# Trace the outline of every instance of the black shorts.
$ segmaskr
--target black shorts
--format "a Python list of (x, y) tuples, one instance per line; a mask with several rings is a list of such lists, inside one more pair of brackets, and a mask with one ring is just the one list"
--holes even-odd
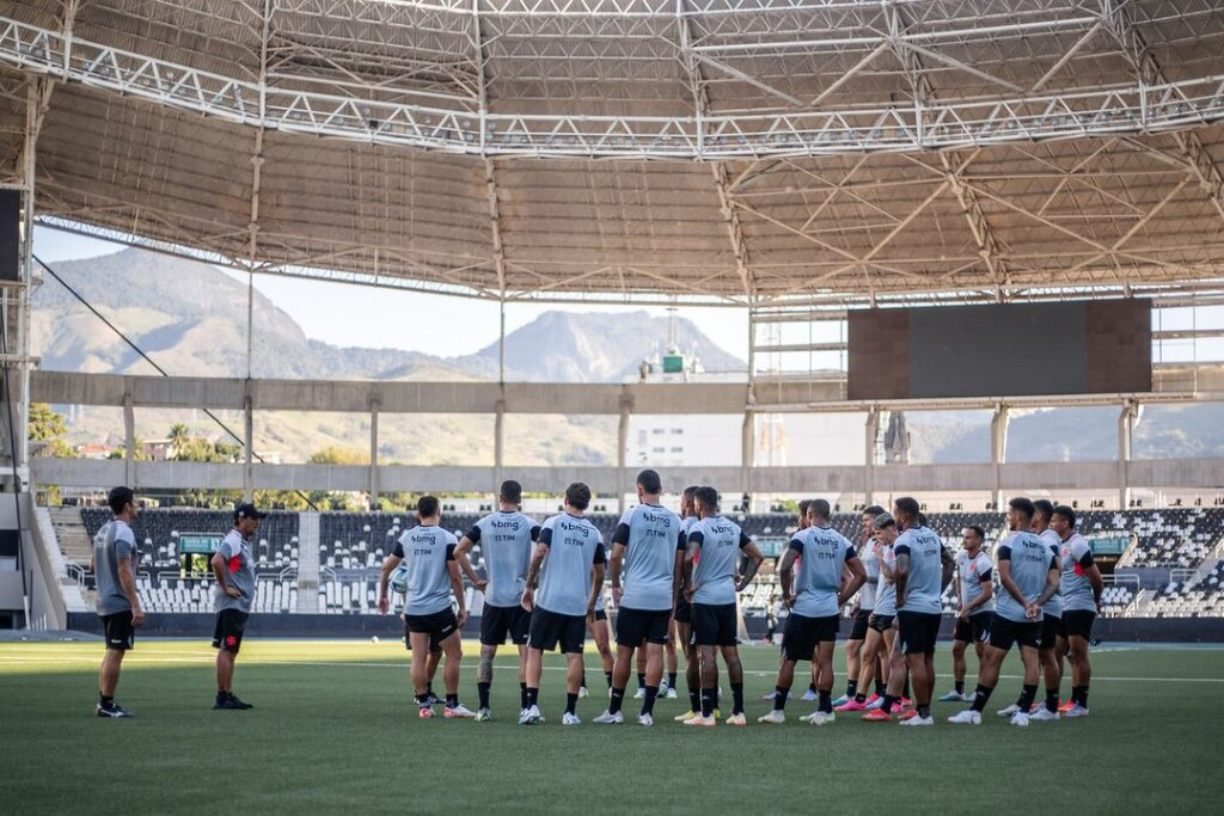
[(689, 601), (681, 597), (678, 601), (675, 608), (674, 619), (677, 623), (685, 623), (687, 624), (692, 622), (692, 606)]
[(416, 615), (404, 614), (405, 626), (409, 650), (411, 650), (411, 634), (429, 634), (429, 648), (431, 652), (440, 651), (442, 642), (458, 631), (458, 624), (457, 619), (452, 609), (448, 608), (437, 612), (424, 615)]
[(519, 605), (502, 607), (486, 604), (482, 610), (480, 640), (481, 644), (494, 646), (504, 644), (508, 635), (513, 645), (526, 645), (529, 633), (531, 613)]
[[(562, 653), (582, 653), (586, 634), (586, 615), (568, 615), (552, 612), (537, 606), (531, 616), (529, 643), (531, 648), (543, 651), (550, 651), (559, 646)], [(625, 614), (622, 608), (621, 615)]]
[(1059, 636), (1065, 639), (1074, 636), (1083, 638), (1087, 640), (1091, 638), (1092, 627), (1096, 616), (1095, 612), (1088, 610), (1066, 610), (1063, 614), (1058, 631)]
[(235, 654), (239, 652), (249, 614), (236, 609), (225, 609), (217, 613), (212, 647)]
[(130, 610), (99, 616), (102, 625), (105, 641), (105, 649), (124, 651), (134, 648), (134, 638), (135, 630), (132, 622), (133, 614)]
[(595, 621), (607, 621), (607, 613), (605, 609), (600, 609), (594, 611), (594, 617)]
[(811, 660), (818, 644), (827, 641), (836, 641), (839, 627), (839, 615), (815, 618), (807, 617), (792, 612), (787, 619), (782, 642), (782, 649), (786, 659), (792, 661)]
[(1022, 647), (1038, 648), (1041, 634), (1042, 622), (1038, 621), (1017, 622), (996, 614), (990, 628), (989, 643), (993, 647), (1009, 651), (1014, 643)]
[(736, 604), (732, 603), (722, 605), (700, 604), (692, 604), (692, 628), (690, 640), (694, 646), (738, 646)]
[[(405, 620), (404, 627), (404, 641), (406, 646), (406, 650), (410, 652), (412, 651), (411, 640), (411, 630)], [(437, 643), (431, 638), (429, 651), (433, 654), (441, 654), (442, 651), (440, 643)]]
[(968, 643), (979, 642), (986, 642), (989, 638), (991, 624), (993, 617), (993, 612), (984, 612), (971, 615), (966, 619), (958, 616), (953, 638), (954, 640)]
[(618, 645), (638, 647), (644, 643), (665, 644), (669, 641), (669, 627), (671, 610), (641, 610), (628, 608), (621, 606), (616, 623), (616, 638)]
[(895, 615), (878, 615), (873, 612), (869, 617), (868, 622), (868, 627), (882, 634), (893, 626)]
[(1039, 642), (1039, 648), (1045, 650), (1052, 649), (1056, 646), (1056, 641), (1061, 625), (1061, 617), (1057, 617), (1045, 614), (1041, 622), (1041, 626)]
[(848, 640), (865, 640), (869, 626), (870, 610), (860, 608), (854, 617)]
[(897, 617), (899, 626), (900, 648), (904, 654), (934, 654), (942, 617), (939, 613), (926, 613), (899, 611)]

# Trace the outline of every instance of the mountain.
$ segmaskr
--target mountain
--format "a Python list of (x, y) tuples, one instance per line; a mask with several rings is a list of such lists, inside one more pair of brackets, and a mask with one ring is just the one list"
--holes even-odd
[[(247, 285), (208, 265), (135, 248), (104, 256), (52, 265), (58, 275), (171, 375), (235, 377), (246, 376)], [(618, 382), (635, 377), (641, 360), (657, 352), (668, 333), (668, 320), (642, 311), (615, 315), (555, 311), (544, 314), (506, 337), (507, 380), (533, 382)], [(442, 357), (390, 348), (341, 347), (310, 339), (293, 318), (256, 290), (253, 303), (254, 324), (252, 376), (265, 378), (448, 381), (487, 381), (497, 378), (498, 350), (496, 342), (470, 356)], [(49, 274), (33, 294), (32, 343), (44, 369), (152, 375), (156, 371)], [(380, 426), (381, 457), (406, 464), (492, 464), (492, 416), (417, 416), (412, 423), (388, 416)], [(506, 461), (517, 464), (597, 464), (615, 461), (615, 417), (508, 417)], [(369, 420), (359, 415), (277, 412), (256, 417), (256, 440), (259, 451), (280, 453), (284, 461), (303, 461), (313, 452), (331, 444), (365, 449)], [(79, 408), (72, 411), (72, 441), (77, 442), (123, 437), (119, 409)], [(713, 344), (689, 320), (676, 320), (677, 342), (683, 350), (696, 353), (709, 370), (744, 369), (746, 365)], [(173, 422), (186, 422), (195, 432), (215, 434), (216, 427), (190, 412), (138, 410), (138, 434), (146, 439), (163, 437)]]

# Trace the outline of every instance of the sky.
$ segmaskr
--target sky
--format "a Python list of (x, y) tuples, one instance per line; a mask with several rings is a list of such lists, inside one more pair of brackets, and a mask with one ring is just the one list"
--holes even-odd
[[(496, 302), (349, 284), (255, 275), (255, 288), (290, 315), (310, 338), (340, 346), (388, 347), (443, 356), (471, 354), (498, 340), (499, 314)], [(715, 344), (744, 361), (747, 357), (747, 311), (734, 308), (690, 307), (678, 309), (678, 314), (694, 322)], [(88, 258), (120, 251), (124, 246), (38, 226), (35, 232), (34, 251), (47, 263)], [(527, 324), (548, 310), (612, 313), (643, 310), (665, 317), (666, 308), (637, 306), (624, 307), (580, 304), (518, 304), (507, 306), (507, 334)], [(225, 273), (245, 282), (247, 275), (223, 269)]]

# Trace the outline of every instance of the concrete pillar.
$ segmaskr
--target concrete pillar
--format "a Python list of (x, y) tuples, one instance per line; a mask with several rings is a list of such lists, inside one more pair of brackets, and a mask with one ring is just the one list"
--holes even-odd
[(618, 428), (617, 470), (617, 505), (619, 513), (623, 513), (625, 509), (625, 497), (627, 490), (627, 475), (626, 458), (630, 416), (632, 404), (630, 399), (622, 398), (620, 402), (620, 414)]
[(1136, 403), (1127, 400), (1122, 407), (1118, 420), (1118, 495), (1119, 509), (1125, 509), (1129, 507), (1131, 495), (1131, 489), (1129, 477), (1129, 467), (1132, 457), (1132, 445), (1133, 433), (1137, 412)]
[(1001, 508), (1004, 501), (1002, 483), (1002, 467), (1006, 458), (1006, 448), (1007, 434), (1010, 416), (1008, 406), (999, 403), (995, 409), (991, 422), (991, 460), (993, 475), (993, 500), (997, 508)]
[(124, 481), (126, 485), (134, 489), (136, 485), (135, 460), (135, 440), (134, 403), (130, 393), (125, 393), (123, 401), (123, 413), (125, 433), (125, 476)]
[(865, 425), (865, 458), (864, 481), (864, 505), (872, 505), (875, 501), (875, 491), (877, 448), (879, 429), (880, 413), (878, 408), (872, 408), (867, 414)]
[(504, 398), (498, 400), (495, 405), (494, 446), (494, 496), (499, 493), (501, 484), (504, 479), (504, 425), (505, 403)]
[(243, 414), (244, 430), (244, 460), (243, 483), (243, 502), (253, 502), (253, 496), (253, 405), (252, 399), (248, 393), (244, 400)]
[(369, 488), (369, 500), (372, 507), (377, 507), (380, 491), (380, 466), (378, 461), (379, 439), (379, 432), (378, 428), (379, 418), (380, 400), (372, 399), (370, 403), (370, 445)]
[(753, 491), (753, 470), (755, 466), (755, 414), (751, 411), (746, 411), (743, 418), (741, 432), (741, 492), (751, 495)]

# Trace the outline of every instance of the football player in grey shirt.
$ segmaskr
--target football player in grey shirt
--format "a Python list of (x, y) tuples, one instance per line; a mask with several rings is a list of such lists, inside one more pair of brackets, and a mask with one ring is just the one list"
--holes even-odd
[(145, 616), (140, 604), (135, 581), (135, 568), (140, 558), (131, 524), (138, 512), (132, 489), (123, 486), (112, 488), (108, 496), (108, 504), (115, 518), (102, 527), (93, 540), (93, 558), (97, 584), (96, 608), (103, 628), (106, 649), (99, 673), (99, 699), (96, 709), (97, 717), (120, 718), (133, 716), (113, 700), (125, 652), (134, 647), (134, 629), (144, 624)]

